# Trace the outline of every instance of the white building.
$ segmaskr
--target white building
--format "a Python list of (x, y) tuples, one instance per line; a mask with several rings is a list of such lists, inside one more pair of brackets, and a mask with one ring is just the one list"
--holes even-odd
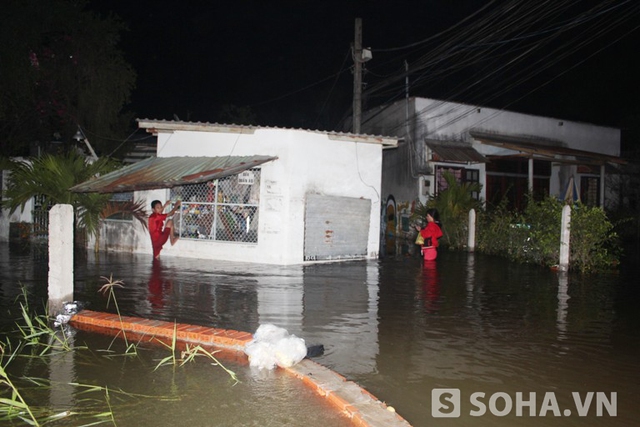
[(505, 194), (514, 207), (521, 207), (529, 190), (537, 197), (548, 195), (564, 198), (568, 188), (576, 190), (583, 203), (611, 207), (617, 199), (615, 191), (607, 180), (611, 173), (616, 173), (615, 166), (624, 162), (620, 157), (620, 129), (450, 102), (424, 98), (409, 98), (402, 101), (367, 111), (363, 116), (362, 129), (364, 133), (394, 135), (401, 139), (397, 149), (384, 150), (382, 194), (384, 199), (407, 205), (418, 199), (423, 203), (447, 187), (442, 172), (449, 171), (461, 181), (474, 181), (482, 184), (481, 200), (497, 203)]
[[(378, 257), (380, 232), (382, 148), (398, 144), (395, 138), (316, 131), (156, 120), (138, 120), (140, 127), (157, 136), (157, 157), (148, 159), (75, 187), (72, 191), (113, 193), (116, 200), (143, 200), (149, 212), (152, 200), (182, 200), (182, 208), (173, 218), (182, 238), (173, 247), (167, 242), (161, 256), (171, 256), (276, 264), (293, 264), (316, 260)], [(124, 218), (104, 221), (100, 237), (100, 249), (152, 253), (149, 233), (138, 222)]]

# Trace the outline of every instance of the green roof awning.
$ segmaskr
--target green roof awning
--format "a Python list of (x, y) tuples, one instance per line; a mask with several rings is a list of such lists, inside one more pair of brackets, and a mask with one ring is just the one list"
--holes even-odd
[(71, 187), (70, 191), (78, 193), (111, 193), (170, 188), (181, 185), (201, 183), (233, 175), (278, 158), (273, 156), (225, 156), (223, 157), (152, 157), (104, 175)]

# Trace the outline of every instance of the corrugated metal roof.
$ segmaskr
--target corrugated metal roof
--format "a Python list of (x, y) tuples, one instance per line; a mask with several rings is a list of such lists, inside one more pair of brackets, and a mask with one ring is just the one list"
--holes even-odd
[(71, 192), (84, 193), (94, 192), (101, 193), (110, 193), (169, 188), (181, 185), (199, 183), (213, 180), (236, 174), (277, 158), (272, 156), (227, 156), (223, 157), (153, 157), (77, 185), (71, 188)]
[(384, 146), (393, 147), (397, 146), (398, 137), (377, 135), (359, 134), (331, 131), (326, 131), (306, 129), (289, 128), (262, 126), (243, 125), (202, 122), (191, 122), (171, 120), (141, 119), (136, 119), (138, 123), (139, 128), (145, 129), (152, 134), (156, 134), (162, 131), (166, 132), (179, 131), (223, 132), (230, 133), (247, 134), (251, 134), (258, 130), (269, 130), (302, 131), (327, 135), (331, 139), (337, 139), (367, 143), (380, 144)]
[[(540, 138), (521, 136), (516, 136), (497, 134), (479, 131), (470, 131), (470, 135), (475, 139), (485, 144), (504, 148), (523, 153), (534, 158), (562, 163), (600, 165), (608, 163), (627, 164), (625, 160), (619, 157), (593, 152), (569, 148), (562, 146), (560, 141)], [(573, 156), (575, 160), (565, 158), (560, 156)]]
[(434, 161), (439, 161), (463, 163), (486, 163), (487, 159), (472, 147), (469, 143), (452, 141), (429, 140), (425, 141), (428, 147), (432, 150), (435, 155)]

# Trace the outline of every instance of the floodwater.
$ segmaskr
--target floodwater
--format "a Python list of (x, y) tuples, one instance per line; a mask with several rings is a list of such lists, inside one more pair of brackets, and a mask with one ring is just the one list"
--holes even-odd
[[(635, 426), (640, 418), (640, 368), (640, 320), (637, 258), (623, 263), (619, 271), (595, 275), (563, 274), (535, 266), (510, 263), (500, 258), (457, 252), (442, 252), (435, 263), (427, 264), (412, 255), (388, 256), (380, 260), (325, 263), (285, 267), (171, 258), (154, 265), (150, 255), (103, 253), (97, 255), (82, 253), (76, 255), (75, 299), (88, 302), (90, 309), (116, 312), (113, 304), (107, 307), (107, 297), (98, 292), (104, 276), (123, 281), (125, 288), (115, 290), (121, 314), (253, 332), (260, 324), (273, 323), (306, 340), (307, 344), (324, 344), (325, 354), (314, 360), (356, 382), (390, 405), (413, 426), (597, 426)], [(77, 363), (85, 381), (106, 382), (107, 378), (126, 377), (119, 385), (126, 391), (146, 395), (181, 396), (182, 402), (147, 400), (133, 405), (128, 398), (114, 404), (117, 425), (135, 425), (136, 416), (149, 417), (138, 425), (279, 425), (332, 426), (349, 425), (331, 414), (331, 408), (305, 391), (295, 380), (279, 374), (258, 375), (245, 365), (229, 362), (243, 383), (232, 387), (224, 374), (199, 361), (185, 370), (152, 370), (158, 359), (166, 356), (162, 349), (145, 349), (141, 358), (146, 368), (127, 369), (133, 363), (120, 358), (99, 363)], [(10, 306), (21, 283), (36, 297), (46, 294), (46, 251), (0, 244), (0, 307)], [(74, 342), (94, 345), (104, 338), (78, 332)], [(288, 413), (271, 410), (300, 399), (301, 411)]]

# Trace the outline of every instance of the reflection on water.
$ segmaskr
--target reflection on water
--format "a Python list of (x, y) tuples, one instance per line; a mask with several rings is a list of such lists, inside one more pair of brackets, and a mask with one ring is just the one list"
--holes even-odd
[(422, 277), (422, 294), (421, 298), (425, 300), (425, 307), (426, 313), (432, 314), (437, 312), (440, 301), (440, 293), (439, 289), (440, 287), (438, 270), (437, 269), (437, 261), (433, 260), (425, 260), (423, 263), (423, 267), (420, 273)]
[[(377, 261), (359, 261), (284, 267), (168, 258), (154, 264), (150, 256), (123, 254), (84, 255), (76, 257), (76, 299), (90, 302), (92, 310), (105, 310), (106, 297), (96, 292), (102, 283), (99, 276), (110, 276), (125, 282), (126, 289), (117, 289), (118, 304), (123, 314), (249, 331), (254, 331), (260, 323), (274, 323), (305, 339), (308, 344), (324, 344), (326, 353), (316, 360), (355, 381), (392, 406), (413, 425), (598, 425), (634, 425), (640, 414), (635, 397), (640, 390), (638, 309), (639, 292), (635, 284), (636, 270), (624, 267), (618, 272), (597, 275), (561, 274), (533, 266), (511, 264), (500, 258), (442, 251), (435, 262), (425, 263), (414, 255), (390, 257)], [(6, 307), (19, 292), (15, 284), (22, 282), (40, 299), (46, 294), (46, 260), (32, 250), (21, 252), (0, 245), (1, 303)], [(459, 389), (461, 398), (459, 419), (432, 417), (432, 390), (436, 388)], [(505, 396), (515, 403), (519, 392), (536, 400), (523, 408), (524, 416), (516, 416), (516, 407), (504, 417), (491, 414), (490, 397), (496, 395), (499, 409), (504, 409)], [(596, 397), (610, 397), (617, 392), (617, 416), (596, 416)], [(471, 394), (481, 392), (488, 412), (481, 416), (472, 416)], [(586, 416), (579, 416), (572, 393), (586, 399), (592, 391), (594, 397)], [(553, 410), (540, 411), (552, 391), (561, 413), (556, 417)], [(261, 396), (259, 390), (244, 390), (254, 398)], [(533, 406), (535, 416), (529, 416), (529, 406)], [(563, 410), (573, 408), (568, 418)]]

